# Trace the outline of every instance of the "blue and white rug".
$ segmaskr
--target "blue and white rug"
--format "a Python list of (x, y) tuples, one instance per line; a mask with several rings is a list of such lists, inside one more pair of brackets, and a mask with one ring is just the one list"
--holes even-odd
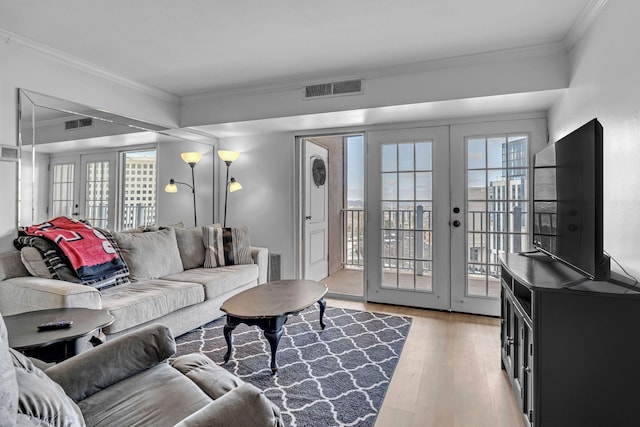
[(276, 357), (278, 368), (276, 375), (271, 374), (269, 345), (259, 328), (241, 324), (232, 332), (233, 352), (228, 363), (223, 365), (223, 357), (227, 348), (223, 335), (224, 317), (218, 319), (177, 338), (177, 355), (200, 351), (237, 376), (263, 390), (268, 398), (280, 407), (285, 425), (292, 427), (331, 426), (373, 426), (399, 358), (411, 324), (411, 318), (346, 309), (327, 307), (324, 318), (326, 329), (321, 331), (317, 306), (312, 306), (296, 316), (290, 316), (280, 341)]

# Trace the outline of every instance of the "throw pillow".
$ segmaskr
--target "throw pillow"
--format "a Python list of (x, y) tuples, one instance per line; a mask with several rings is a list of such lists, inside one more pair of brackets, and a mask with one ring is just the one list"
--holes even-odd
[(172, 227), (158, 231), (139, 233), (112, 232), (125, 262), (129, 268), (131, 281), (140, 281), (158, 278), (184, 271), (177, 243), (175, 231)]
[(225, 228), (219, 227), (215, 226), (206, 226), (202, 228), (203, 232), (203, 240), (206, 251), (204, 265), (205, 268), (213, 268), (223, 266), (245, 264), (252, 264), (251, 249), (247, 228), (246, 227), (232, 228)]
[[(74, 271), (67, 264), (64, 258), (59, 253), (54, 243), (42, 237), (21, 235), (14, 240), (14, 246), (21, 251), (26, 247), (33, 247), (39, 251), (51, 275), (47, 274), (37, 277), (53, 278), (73, 283), (82, 283)], [(25, 266), (28, 270), (29, 266)]]
[(205, 247), (203, 243), (203, 233), (201, 228), (183, 228), (177, 227), (173, 230), (175, 231), (177, 243), (184, 270), (203, 267), (205, 256)]
[(20, 250), (21, 260), (25, 267), (32, 276), (46, 278), (55, 278), (54, 274), (49, 269), (41, 253), (35, 247), (24, 247)]
[[(84, 426), (85, 424), (81, 411), (72, 399), (67, 396), (61, 386), (56, 383), (26, 357), (13, 349), (9, 349), (13, 360), (18, 388), (19, 398), (18, 407), (17, 424), (52, 426)], [(40, 423), (33, 422), (38, 419)]]

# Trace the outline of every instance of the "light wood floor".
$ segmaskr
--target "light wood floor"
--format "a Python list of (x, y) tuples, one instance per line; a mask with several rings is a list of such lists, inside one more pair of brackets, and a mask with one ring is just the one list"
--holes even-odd
[(412, 316), (413, 322), (398, 365), (392, 379), (376, 423), (376, 427), (524, 427), (507, 378), (500, 364), (499, 319), (455, 313), (425, 310), (379, 304), (327, 299), (327, 305), (331, 306)]

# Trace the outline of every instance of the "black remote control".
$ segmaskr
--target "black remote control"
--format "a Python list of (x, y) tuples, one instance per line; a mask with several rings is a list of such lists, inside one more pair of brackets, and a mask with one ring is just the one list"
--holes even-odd
[(65, 320), (61, 320), (63, 321), (48, 322), (37, 326), (38, 330), (40, 331), (55, 330), (59, 329), (68, 328), (72, 326), (73, 321)]

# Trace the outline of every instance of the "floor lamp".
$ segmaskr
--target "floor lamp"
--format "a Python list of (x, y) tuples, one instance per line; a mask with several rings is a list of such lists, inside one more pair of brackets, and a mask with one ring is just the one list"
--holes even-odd
[(170, 179), (169, 184), (166, 185), (164, 191), (170, 193), (177, 193), (177, 184), (185, 185), (190, 188), (191, 188), (193, 196), (194, 224), (197, 227), (196, 195), (195, 186), (195, 182), (194, 169), (196, 164), (200, 161), (202, 157), (202, 153), (194, 152), (185, 152), (181, 153), (181, 157), (191, 168), (191, 173), (192, 181), (191, 185), (184, 182), (176, 181), (172, 178)]
[(219, 150), (218, 153), (219, 158), (224, 161), (227, 167), (226, 173), (225, 188), (224, 218), (223, 223), (223, 227), (226, 227), (227, 205), (228, 197), (228, 193), (237, 191), (242, 189), (242, 185), (238, 182), (233, 177), (229, 178), (229, 170), (231, 163), (238, 159), (240, 153), (235, 151)]

